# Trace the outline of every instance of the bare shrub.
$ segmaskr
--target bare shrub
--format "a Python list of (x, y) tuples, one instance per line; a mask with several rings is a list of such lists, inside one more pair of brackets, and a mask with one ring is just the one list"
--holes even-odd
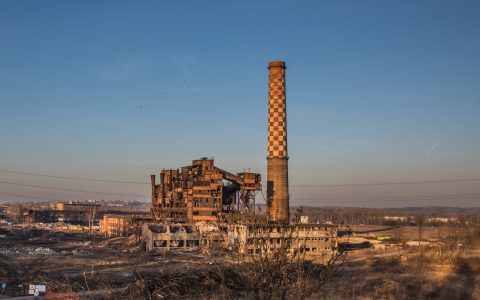
[[(282, 226), (273, 225), (267, 221), (261, 223), (257, 221), (266, 221), (251, 216), (247, 223), (252, 234), (247, 253), (234, 256), (235, 268), (245, 286), (246, 297), (256, 299), (305, 299), (319, 292), (321, 286), (331, 280), (340, 263), (344, 261), (345, 255), (337, 249), (336, 236), (331, 238), (331, 243), (335, 245), (327, 255), (326, 264), (317, 264), (307, 259), (304, 248), (298, 246), (298, 234), (294, 229), (297, 224)], [(273, 227), (275, 230), (277, 242), (272, 244), (270, 233)], [(234, 249), (236, 254), (240, 249)], [(296, 217), (295, 221), (301, 219)]]
[(402, 274), (405, 270), (405, 263), (404, 265), (399, 257), (386, 257), (388, 258), (378, 259), (374, 259), (371, 264), (370, 267), (372, 272), (381, 273), (397, 273)]

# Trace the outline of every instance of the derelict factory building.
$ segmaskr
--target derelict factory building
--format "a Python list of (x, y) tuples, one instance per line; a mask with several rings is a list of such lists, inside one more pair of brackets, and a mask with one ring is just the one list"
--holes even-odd
[[(202, 158), (198, 160), (194, 160), (191, 165), (179, 169), (161, 170), (159, 184), (156, 183), (155, 175), (151, 175), (152, 197), (152, 218), (157, 221), (183, 222), (206, 221), (216, 222), (218, 217), (235, 209), (246, 208), (253, 208), (256, 193), (261, 190), (260, 175), (255, 173), (246, 172), (234, 174), (226, 171), (215, 166), (213, 159)], [(288, 224), (289, 220), (288, 156), (287, 142), (285, 61), (273, 61), (269, 63), (268, 122), (267, 173), (267, 200), (268, 217), (270, 222), (281, 224)]]
[(214, 160), (209, 158), (203, 158), (192, 161), (192, 165), (176, 169), (161, 170), (160, 181), (157, 185), (155, 175), (151, 175), (152, 199), (151, 215), (155, 221), (189, 223), (200, 221), (217, 222), (221, 216), (234, 210), (252, 209), (255, 204), (255, 195), (261, 188), (261, 175), (256, 173), (244, 172), (233, 174), (214, 165)]
[[(221, 223), (223, 227), (228, 223), (227, 238), (229, 245), (242, 253), (267, 253), (273, 251), (291, 239), (290, 251), (304, 251), (306, 254), (323, 257), (337, 248), (336, 238), (338, 227), (324, 224), (289, 223), (289, 192), (286, 105), (285, 61), (270, 61), (268, 68), (269, 80), (268, 103), (267, 187), (267, 218), (262, 221), (245, 219), (231, 224), (224, 217), (234, 211), (241, 213), (248, 211), (255, 212), (255, 195), (262, 189), (260, 174), (247, 172), (233, 174), (215, 166), (213, 159), (205, 158), (192, 161), (192, 165), (177, 169), (161, 170), (159, 184), (157, 185), (155, 175), (151, 175), (152, 193), (152, 205), (151, 214), (155, 224), (143, 224), (143, 234), (147, 249), (189, 247), (206, 243), (199, 241), (207, 239), (197, 233), (205, 226), (195, 222)], [(189, 224), (172, 224), (174, 223), (191, 223)], [(265, 250), (261, 245), (266, 246)]]

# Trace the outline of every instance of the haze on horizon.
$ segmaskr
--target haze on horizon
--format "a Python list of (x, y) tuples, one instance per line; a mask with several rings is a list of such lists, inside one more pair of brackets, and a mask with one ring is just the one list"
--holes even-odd
[[(287, 65), (287, 107), (291, 205), (390, 207), (419, 206), (480, 206), (480, 34), (480, 1), (432, 1), (417, 2), (347, 1), (333, 3), (314, 1), (247, 1), (227, 4), (221, 1), (177, 3), (112, 1), (4, 1), (0, 3), (0, 203), (11, 201), (104, 199), (149, 200), (149, 175), (159, 173), (162, 168), (175, 168), (190, 164), (192, 159), (213, 155), (218, 166), (235, 173), (249, 168), (266, 178), (267, 110), (267, 63), (272, 60), (285, 60)], [(126, 183), (104, 182), (96, 179), (130, 182)]]

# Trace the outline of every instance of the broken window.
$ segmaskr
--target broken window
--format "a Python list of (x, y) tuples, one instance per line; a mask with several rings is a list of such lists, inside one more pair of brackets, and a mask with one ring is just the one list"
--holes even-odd
[(165, 240), (154, 240), (154, 247), (166, 247), (167, 245), (167, 241)]
[(199, 246), (199, 241), (197, 240), (187, 240), (187, 247), (190, 247)]
[(180, 226), (170, 226), (170, 232), (172, 233), (176, 233), (180, 230)]
[(184, 241), (182, 240), (170, 240), (170, 247), (184, 247)]
[(191, 226), (185, 225), (184, 227), (187, 233), (193, 233), (193, 227)]

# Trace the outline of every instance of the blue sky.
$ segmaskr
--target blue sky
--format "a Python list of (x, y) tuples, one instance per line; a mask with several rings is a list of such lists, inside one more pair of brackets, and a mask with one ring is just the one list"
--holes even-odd
[[(328, 185), (480, 178), (480, 1), (184, 1), (180, 3), (153, 1), (0, 1), (0, 169), (42, 174), (148, 182), (148, 174), (189, 164), (191, 160), (203, 156), (214, 156), (219, 166), (234, 172), (249, 168), (266, 176), (267, 65), (269, 60), (285, 60), (287, 64), (287, 90), (291, 196), (293, 204), (389, 207), (424, 205), (480, 206), (480, 181), (446, 183), (348, 187), (302, 187), (298, 185)], [(0, 172), (0, 181), (14, 183), (91, 191), (86, 193), (36, 188), (0, 183), (0, 200), (7, 201), (27, 199), (18, 195), (66, 200), (89, 199), (131, 199), (131, 196), (100, 194), (95, 192), (148, 195), (149, 185), (121, 185), (57, 179)]]

